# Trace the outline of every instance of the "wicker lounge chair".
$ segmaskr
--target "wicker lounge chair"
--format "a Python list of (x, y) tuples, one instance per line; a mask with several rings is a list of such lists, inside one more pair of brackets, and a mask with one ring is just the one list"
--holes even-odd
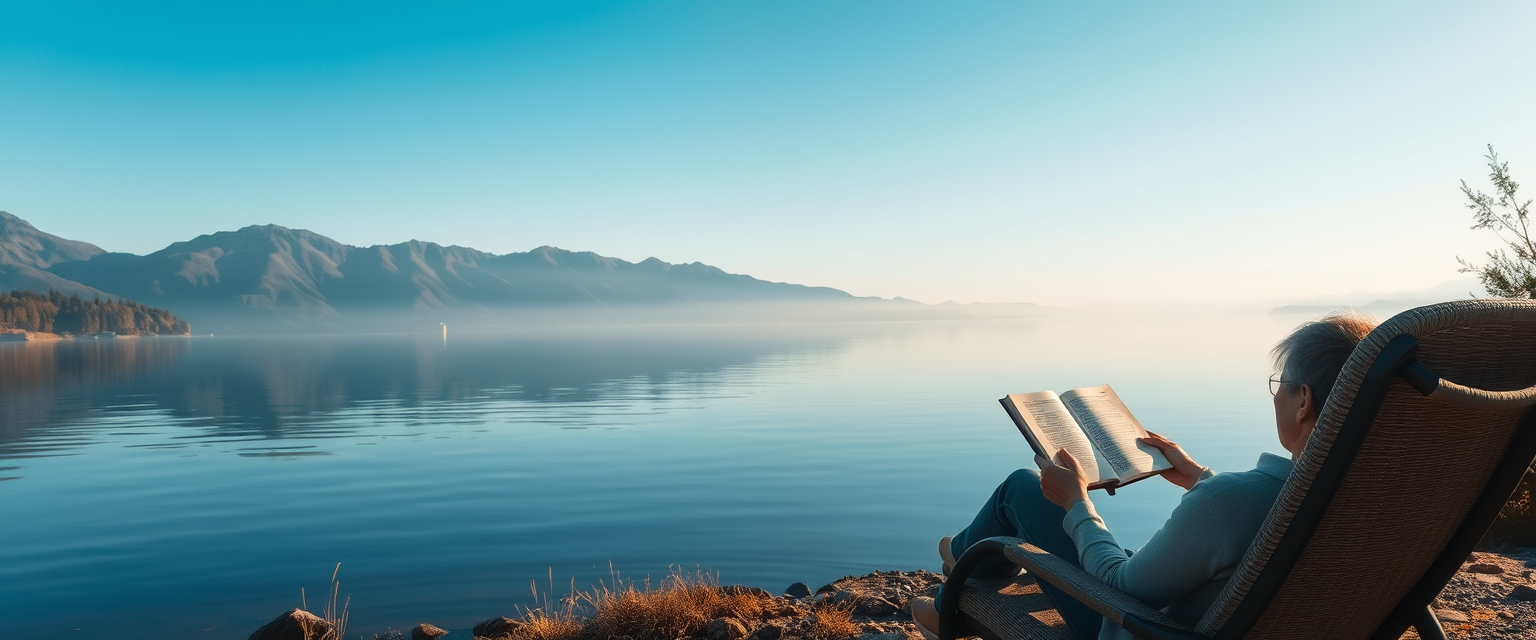
[[(1383, 323), (1361, 342), (1345, 365), (1313, 433), (1258, 536), (1213, 606), (1191, 629), (1062, 560), (1016, 538), (991, 538), (977, 543), (959, 559), (948, 581), (965, 587), (943, 589), (938, 603), (941, 640), (977, 635), (988, 640), (1056, 639), (1072, 637), (1033, 581), (1047, 581), (1142, 638), (1190, 640), (1300, 638), (1304, 637), (1397, 639), (1412, 625), (1426, 640), (1445, 637), (1429, 605), (1470, 554), (1536, 455), (1536, 301), (1474, 300), (1433, 305), (1403, 312)], [(997, 580), (966, 579), (980, 562), (998, 554), (1029, 571), (1018, 579)]]

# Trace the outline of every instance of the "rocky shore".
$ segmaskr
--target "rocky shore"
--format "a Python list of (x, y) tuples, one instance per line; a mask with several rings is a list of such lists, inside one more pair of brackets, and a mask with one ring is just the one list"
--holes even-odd
[[(1527, 547), (1501, 553), (1475, 552), (1442, 591), (1434, 606), (1448, 637), (1508, 640), (1536, 640), (1536, 547)], [(1411, 630), (1405, 637), (1418, 638)]]
[[(779, 596), (757, 588), (740, 586), (709, 587), (750, 606), (736, 608), (749, 614), (715, 617), (695, 625), (697, 632), (686, 636), (703, 640), (922, 640), (906, 609), (910, 598), (935, 592), (943, 576), (929, 571), (892, 571), (845, 577), (814, 590), (802, 583), (791, 585)], [(1450, 638), (1486, 638), (1502, 640), (1536, 640), (1536, 548), (1520, 548), (1501, 553), (1475, 552), (1439, 596), (1434, 606)], [(577, 627), (565, 627), (561, 633), (552, 633), (548, 618), (532, 616), (490, 618), (471, 629), (450, 632), (425, 622), (408, 631), (389, 630), (373, 634), (374, 640), (434, 640), (441, 637), (481, 640), (562, 640), (578, 633)], [(317, 616), (295, 609), (254, 632), (249, 640), (337, 640), (336, 630)], [(1404, 638), (1418, 638), (1411, 629)]]

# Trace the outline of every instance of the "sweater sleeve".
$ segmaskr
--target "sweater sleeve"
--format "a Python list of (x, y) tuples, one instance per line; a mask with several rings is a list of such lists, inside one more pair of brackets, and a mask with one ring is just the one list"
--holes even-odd
[(1188, 492), (1163, 526), (1144, 547), (1133, 555), (1128, 555), (1111, 534), (1089, 500), (1081, 502), (1069, 509), (1063, 522), (1064, 529), (1076, 544), (1084, 570), (1110, 585), (1154, 607), (1161, 608), (1197, 590), (1212, 580), (1222, 568), (1222, 556), (1227, 543), (1219, 531), (1223, 528), (1222, 503), (1226, 488), (1214, 488), (1203, 480), (1210, 477), (1208, 469), (1193, 489)]

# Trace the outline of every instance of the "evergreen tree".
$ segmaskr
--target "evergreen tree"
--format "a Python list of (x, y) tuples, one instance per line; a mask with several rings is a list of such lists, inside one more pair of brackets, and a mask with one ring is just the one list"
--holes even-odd
[(1476, 274), (1489, 295), (1510, 298), (1536, 298), (1536, 243), (1531, 234), (1529, 215), (1532, 199), (1520, 202), (1517, 195), (1519, 185), (1510, 176), (1507, 162), (1501, 163), (1490, 143), (1487, 158), (1494, 190), (1492, 195), (1473, 190), (1462, 180), (1461, 190), (1468, 199), (1467, 208), (1473, 212), (1474, 222), (1473, 229), (1491, 229), (1513, 254), (1506, 253), (1505, 249), (1487, 252), (1488, 264), (1476, 265), (1457, 257), (1462, 266), (1461, 272)]
[(190, 325), (167, 311), (150, 307), (136, 302), (94, 299), (86, 301), (75, 295), (67, 296), (53, 289), (45, 295), (19, 290), (6, 294), (0, 293), (0, 328), (19, 329), (32, 332), (83, 335), (104, 332), (110, 332), (121, 335), (186, 335), (190, 333)]

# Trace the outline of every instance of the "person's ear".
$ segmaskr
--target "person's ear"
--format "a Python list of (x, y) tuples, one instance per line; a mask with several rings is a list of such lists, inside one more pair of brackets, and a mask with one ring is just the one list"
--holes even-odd
[(1311, 385), (1302, 384), (1297, 386), (1298, 394), (1299, 397), (1296, 412), (1296, 420), (1297, 424), (1304, 424), (1309, 417), (1318, 414), (1316, 402)]

